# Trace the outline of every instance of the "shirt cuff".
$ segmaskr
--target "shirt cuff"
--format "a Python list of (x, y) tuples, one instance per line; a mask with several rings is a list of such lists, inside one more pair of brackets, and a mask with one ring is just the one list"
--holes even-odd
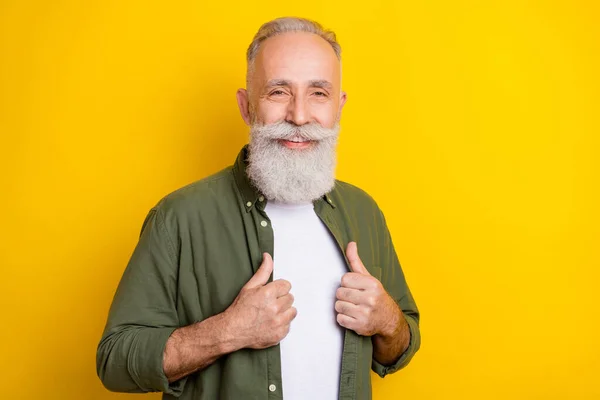
[(146, 391), (159, 391), (173, 396), (178, 398), (182, 393), (188, 377), (185, 377), (175, 382), (169, 383), (163, 368), (163, 355), (167, 340), (176, 328), (169, 327), (159, 328), (141, 329), (136, 336), (132, 350), (129, 355), (128, 368), (131, 377), (134, 379), (138, 386)]
[(372, 370), (382, 378), (389, 374), (393, 373), (405, 367), (410, 361), (419, 348), (420, 346), (420, 333), (417, 321), (410, 316), (404, 315), (409, 327), (410, 337), (409, 346), (396, 362), (390, 366), (385, 366), (376, 361), (374, 357), (372, 359)]

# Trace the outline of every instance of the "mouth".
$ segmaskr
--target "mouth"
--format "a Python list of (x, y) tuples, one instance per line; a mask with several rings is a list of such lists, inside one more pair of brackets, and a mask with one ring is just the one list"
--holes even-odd
[(278, 141), (279, 143), (287, 148), (292, 149), (305, 149), (313, 146), (316, 142), (315, 140), (308, 140), (303, 138), (297, 137), (295, 137), (288, 140), (283, 139), (279, 139)]

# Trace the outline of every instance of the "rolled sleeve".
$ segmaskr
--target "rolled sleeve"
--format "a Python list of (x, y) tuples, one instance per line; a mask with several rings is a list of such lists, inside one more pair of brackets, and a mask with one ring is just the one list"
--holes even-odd
[(166, 343), (175, 328), (152, 328), (148, 329), (143, 329), (137, 334), (135, 342), (130, 351), (130, 356), (128, 362), (128, 369), (131, 376), (136, 380), (139, 387), (146, 388), (150, 391), (154, 390), (166, 393), (177, 397), (182, 393), (186, 378), (184, 378), (170, 384), (163, 370), (163, 354)]
[(372, 370), (382, 378), (401, 369), (407, 365), (420, 347), (420, 333), (417, 320), (405, 314), (405, 318), (408, 324), (410, 333), (410, 339), (409, 346), (396, 362), (394, 364), (387, 366), (381, 364), (373, 358), (372, 361)]
[(410, 336), (409, 346), (396, 362), (392, 365), (388, 366), (384, 366), (373, 358), (372, 361), (372, 370), (382, 377), (388, 374), (393, 373), (407, 366), (415, 354), (420, 349), (421, 340), (419, 324), (420, 318), (420, 314), (416, 303), (408, 286), (393, 244), (392, 239), (382, 212), (379, 209), (379, 215), (381, 227), (380, 234), (383, 240), (380, 257), (383, 268), (382, 275), (382, 282), (386, 290), (397, 303), (405, 318), (409, 326)]
[(182, 392), (186, 381), (186, 377), (170, 384), (163, 370), (163, 354), (166, 343), (175, 328), (124, 327), (113, 332), (109, 332), (99, 346), (98, 359), (98, 373), (105, 387), (111, 391), (135, 393), (156, 392), (163, 392), (178, 397)]

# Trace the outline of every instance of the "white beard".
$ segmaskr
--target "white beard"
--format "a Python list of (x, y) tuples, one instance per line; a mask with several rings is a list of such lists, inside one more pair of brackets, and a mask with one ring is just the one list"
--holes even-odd
[[(270, 200), (292, 204), (312, 202), (332, 190), (335, 182), (336, 148), (340, 128), (338, 123), (331, 129), (324, 128), (316, 123), (298, 126), (282, 121), (274, 124), (266, 125), (255, 124), (251, 125), (247, 174), (254, 185)], [(309, 149), (290, 149), (277, 142), (281, 139), (289, 140), (296, 137), (314, 141)]]

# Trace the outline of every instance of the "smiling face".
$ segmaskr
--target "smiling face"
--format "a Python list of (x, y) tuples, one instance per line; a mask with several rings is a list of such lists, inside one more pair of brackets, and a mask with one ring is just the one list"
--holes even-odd
[(340, 91), (341, 81), (340, 63), (331, 45), (318, 35), (302, 32), (290, 32), (267, 38), (261, 45), (254, 61), (249, 67), (248, 91), (240, 89), (237, 94), (238, 103), (244, 121), (251, 126), (247, 175), (258, 189), (270, 200), (288, 203), (303, 203), (315, 200), (332, 189), (335, 181), (336, 148), (341, 110), (346, 100), (346, 95)]
[[(302, 32), (290, 32), (268, 38), (261, 45), (250, 72), (248, 92), (241, 88), (238, 92), (238, 102), (242, 116), (247, 124), (269, 125), (282, 121), (298, 126), (314, 123), (331, 130), (339, 120), (347, 95), (341, 91), (341, 64), (330, 44), (316, 34)], [(302, 149), (309, 146), (285, 141), (280, 144), (290, 148)]]

